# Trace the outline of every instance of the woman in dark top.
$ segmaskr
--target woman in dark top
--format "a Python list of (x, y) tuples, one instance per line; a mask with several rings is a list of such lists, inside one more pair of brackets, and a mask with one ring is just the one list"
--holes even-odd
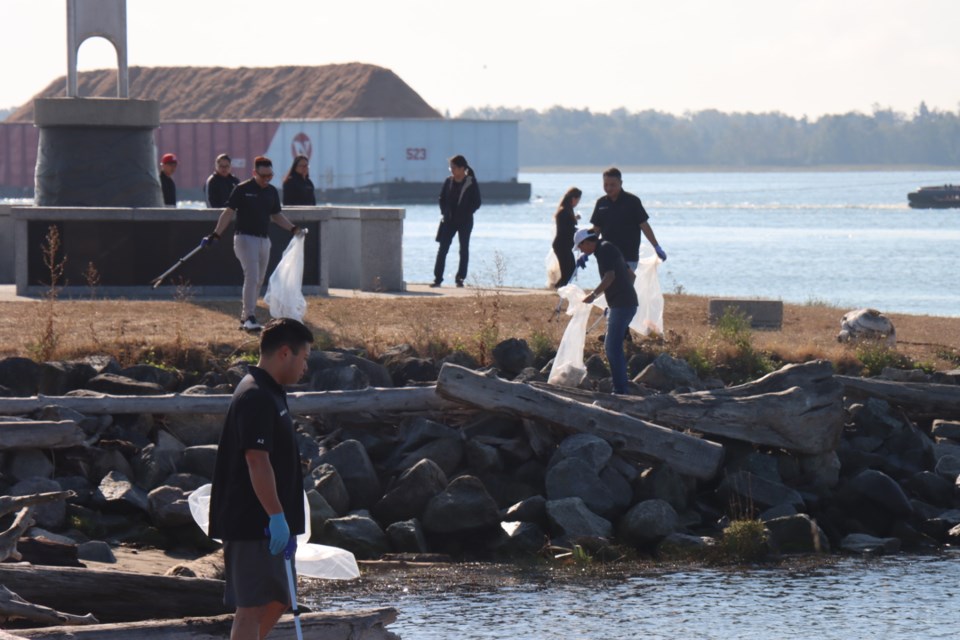
[(314, 186), (309, 177), (309, 159), (303, 155), (297, 155), (282, 183), (282, 205), (287, 206), (316, 206), (316, 199)]
[(446, 256), (455, 235), (459, 237), (459, 263), (456, 275), (456, 287), (463, 287), (467, 274), (469, 255), (469, 239), (472, 231), (474, 212), (482, 206), (480, 192), (474, 171), (462, 155), (457, 155), (449, 159), (449, 167), (451, 174), (444, 182), (439, 199), (439, 204), (442, 217), (435, 240), (440, 243), (434, 269), (435, 281), (429, 286), (438, 288), (442, 283), (445, 266)]
[(574, 186), (568, 190), (563, 197), (554, 215), (556, 229), (552, 247), (560, 265), (560, 276), (558, 281), (554, 284), (554, 288), (558, 288), (568, 283), (575, 270), (575, 261), (573, 253), (573, 240), (579, 217), (574, 210), (579, 203), (582, 196), (582, 191)]

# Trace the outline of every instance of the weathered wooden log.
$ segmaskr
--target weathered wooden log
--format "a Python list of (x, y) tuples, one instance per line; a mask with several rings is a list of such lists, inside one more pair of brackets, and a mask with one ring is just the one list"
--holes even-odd
[(14, 422), (0, 422), (0, 450), (9, 450), (34, 448), (41, 449), (56, 449), (74, 447), (83, 444), (86, 437), (82, 429), (74, 421), (18, 421)]
[(97, 624), (98, 620), (90, 614), (81, 616), (60, 612), (50, 608), (28, 602), (2, 585), (0, 585), (0, 616), (8, 618), (12, 617), (19, 618), (47, 625), (69, 625), (67, 626)]
[(17, 561), (21, 560), (22, 556), (17, 549), (17, 542), (26, 530), (33, 525), (34, 520), (32, 514), (34, 509), (30, 506), (26, 506), (20, 511), (9, 528), (0, 535), (0, 563), (11, 558)]
[(848, 397), (863, 398), (872, 397), (884, 400), (903, 409), (913, 419), (938, 418), (950, 420), (960, 419), (960, 386), (946, 384), (901, 382), (846, 376), (836, 376)]
[(103, 622), (123, 622), (136, 620), (218, 615), (229, 612), (223, 602), (223, 582), (218, 580), (150, 575), (119, 571), (0, 564), (0, 583), (31, 602), (78, 615), (90, 613)]
[(585, 404), (521, 383), (516, 383), (500, 379), (491, 374), (485, 375), (456, 365), (444, 364), (437, 381), (437, 392), (447, 398), (488, 410), (541, 420), (573, 431), (593, 434), (606, 440), (622, 453), (637, 455), (667, 464), (680, 473), (703, 479), (714, 478), (723, 460), (723, 449), (721, 445), (599, 407)]
[(54, 502), (76, 496), (73, 491), (59, 491), (57, 492), (45, 492), (20, 496), (12, 496), (6, 495), (0, 496), (0, 516), (16, 511), (24, 507)]
[(570, 388), (536, 385), (581, 402), (591, 402), (605, 408), (676, 429), (689, 429), (698, 432), (806, 454), (818, 454), (834, 450), (839, 442), (843, 427), (843, 388), (833, 374), (832, 365), (825, 361), (813, 361), (807, 363), (790, 365), (752, 382), (724, 389), (673, 395), (667, 394), (643, 397), (602, 394)]
[[(122, 624), (108, 624), (85, 627), (55, 627), (40, 629), (16, 630), (17, 638), (55, 640), (126, 640), (133, 638), (140, 640), (220, 640), (229, 636), (233, 618), (232, 614), (206, 618), (189, 618), (181, 620), (151, 620)], [(396, 621), (397, 611), (392, 608), (374, 609), (325, 613), (304, 613), (300, 617), (304, 640), (400, 640), (399, 636), (387, 630), (386, 626)], [(269, 635), (270, 640), (295, 640), (296, 634), (291, 616), (287, 615), (282, 618)]]
[[(136, 413), (172, 414), (225, 414), (231, 401), (231, 395), (195, 395), (173, 394), (153, 396), (117, 396), (104, 394), (95, 396), (41, 396), (25, 398), (0, 398), (0, 415), (22, 415), (52, 405), (68, 408), (87, 415)], [(463, 407), (437, 396), (433, 386), (425, 387), (371, 388), (354, 391), (298, 392), (287, 395), (291, 413), (302, 415), (355, 413), (357, 416), (414, 413), (451, 410)]]

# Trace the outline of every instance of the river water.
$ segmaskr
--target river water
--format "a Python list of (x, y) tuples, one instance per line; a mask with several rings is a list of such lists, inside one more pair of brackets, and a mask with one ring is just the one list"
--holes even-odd
[[(960, 210), (912, 210), (907, 205), (906, 193), (921, 185), (944, 184), (960, 180), (955, 172), (904, 171), (892, 172), (653, 173), (624, 174), (624, 188), (642, 198), (658, 240), (669, 256), (659, 271), (662, 290), (706, 295), (763, 297), (797, 303), (823, 302), (849, 308), (874, 307), (886, 312), (960, 316), (960, 301), (956, 257), (960, 234)], [(496, 280), (495, 254), (502, 255), (502, 282), (511, 286), (542, 287), (545, 283), (544, 261), (553, 236), (552, 214), (565, 189), (575, 185), (585, 192), (579, 211), (584, 225), (588, 222), (596, 199), (602, 195), (600, 174), (526, 173), (519, 178), (532, 184), (534, 196), (529, 203), (504, 205), (486, 204), (478, 211), (472, 238), (470, 281), (488, 284)], [(404, 276), (409, 283), (432, 281), (438, 207), (420, 205), (407, 207), (403, 244)], [(446, 283), (452, 283), (457, 261), (456, 244), (448, 255)], [(598, 279), (593, 266), (580, 277), (581, 286), (591, 287)]]
[(602, 577), (551, 576), (551, 571), (493, 567), (478, 573), (497, 573), (495, 581), (481, 575), (452, 586), (440, 579), (431, 589), (429, 579), (398, 575), (380, 580), (375, 593), (347, 584), (337, 585), (331, 594), (329, 583), (302, 588), (301, 600), (318, 610), (393, 606), (399, 610), (399, 621), (387, 627), (406, 640), (497, 640), (753, 639), (924, 640), (957, 638), (960, 627), (960, 559), (956, 551), (934, 556), (900, 556), (876, 559), (852, 557), (836, 558), (814, 566), (731, 568), (670, 567)]

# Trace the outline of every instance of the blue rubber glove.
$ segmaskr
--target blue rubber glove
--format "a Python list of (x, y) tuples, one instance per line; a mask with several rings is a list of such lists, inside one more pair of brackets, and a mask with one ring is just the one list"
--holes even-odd
[(655, 251), (658, 256), (662, 261), (666, 261), (667, 260), (667, 256), (663, 249), (658, 245), (654, 244), (653, 247)]
[(577, 259), (576, 264), (577, 267), (582, 269), (586, 267), (589, 257), (587, 254), (583, 254)]
[(276, 555), (282, 552), (288, 545), (290, 538), (290, 530), (284, 516), (283, 512), (269, 516), (269, 525), (268, 530), (270, 538), (269, 547), (271, 554)]
[(218, 240), (220, 236), (215, 232), (203, 238), (200, 244), (201, 248), (204, 249), (213, 244)]

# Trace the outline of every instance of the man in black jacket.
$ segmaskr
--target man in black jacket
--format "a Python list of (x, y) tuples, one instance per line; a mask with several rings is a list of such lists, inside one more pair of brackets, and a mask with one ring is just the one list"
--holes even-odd
[(164, 205), (169, 206), (176, 206), (177, 201), (175, 184), (172, 177), (176, 171), (178, 165), (178, 161), (176, 155), (172, 153), (167, 153), (162, 156), (160, 170), (160, 181)]
[(215, 172), (208, 177), (204, 187), (208, 208), (220, 208), (225, 207), (234, 187), (239, 183), (239, 179), (231, 173), (232, 163), (230, 156), (224, 153), (217, 156), (215, 163)]

